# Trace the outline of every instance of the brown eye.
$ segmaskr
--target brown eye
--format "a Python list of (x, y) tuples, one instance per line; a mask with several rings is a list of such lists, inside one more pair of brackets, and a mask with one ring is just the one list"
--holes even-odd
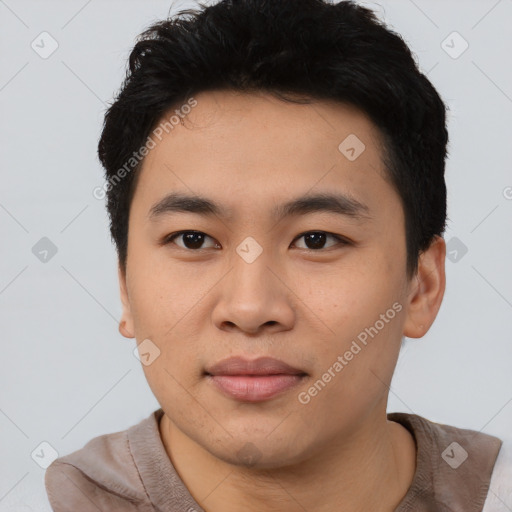
[[(185, 250), (198, 251), (210, 248), (221, 248), (220, 244), (211, 237), (202, 232), (198, 231), (189, 230), (177, 232), (167, 236), (162, 243), (164, 245), (173, 244)], [(295, 240), (304, 239), (305, 247), (298, 247), (302, 249), (307, 249), (315, 251), (319, 251), (340, 245), (347, 245), (351, 242), (340, 236), (330, 233), (322, 231), (309, 231), (298, 236)], [(208, 238), (213, 242), (209, 247), (203, 245)], [(330, 238), (336, 242), (326, 247), (326, 242)], [(180, 240), (182, 243), (178, 243), (174, 240)]]
[(326, 240), (330, 237), (338, 242), (327, 247), (328, 248), (338, 245), (347, 245), (348, 241), (341, 237), (333, 234), (322, 231), (309, 231), (311, 232), (304, 233), (298, 236), (295, 240), (303, 238), (307, 247), (298, 247), (302, 248), (314, 250), (318, 250), (325, 249)]
[[(184, 249), (199, 250), (207, 248), (202, 246), (206, 238), (207, 239), (215, 240), (204, 233), (197, 231), (181, 231), (168, 236), (163, 243), (168, 244), (174, 243), (174, 239), (181, 239), (183, 245), (176, 243), (175, 245)], [(218, 243), (214, 241), (213, 247), (220, 247)]]

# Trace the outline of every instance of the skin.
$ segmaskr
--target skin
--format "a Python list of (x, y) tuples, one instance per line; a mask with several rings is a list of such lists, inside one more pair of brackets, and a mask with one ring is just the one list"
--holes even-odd
[[(417, 275), (407, 279), (404, 215), (399, 195), (386, 178), (380, 150), (380, 134), (369, 118), (351, 105), (319, 100), (308, 106), (284, 102), (265, 93), (210, 91), (195, 96), (198, 105), (146, 155), (130, 210), (127, 266), (118, 270), (123, 311), (119, 332), (140, 342), (149, 338), (161, 352), (151, 364), (143, 367), (148, 383), (165, 413), (158, 428), (169, 457), (194, 498), (207, 512), (255, 511), (393, 511), (409, 489), (416, 467), (415, 440), (404, 427), (386, 419), (389, 388), (403, 336), (420, 338), (428, 331), (438, 312), (445, 291), (445, 241), (439, 236), (420, 257)], [(257, 403), (239, 402), (220, 393), (203, 375), (205, 367), (232, 355), (273, 356), (309, 374), (299, 386), (269, 400)], [(270, 215), (271, 207), (307, 193), (324, 191), (348, 194), (368, 206), (368, 218), (358, 220), (328, 212), (316, 212), (275, 221)], [(230, 218), (184, 213), (167, 214), (151, 222), (148, 215), (152, 206), (171, 191), (199, 194), (232, 209)], [(348, 349), (356, 336), (378, 320), (396, 302), (403, 307), (307, 405), (298, 401), (299, 392), (308, 390)], [(168, 235), (181, 230), (194, 230), (207, 234), (199, 252), (179, 236), (167, 246), (158, 243)], [(352, 162), (338, 150), (339, 143), (353, 133), (365, 144), (365, 150)], [(250, 235), (263, 251), (250, 265), (235, 250)], [(320, 249), (298, 236), (312, 230), (347, 237), (348, 245), (328, 236)], [(245, 446), (257, 459), (249, 463), (237, 453)]]

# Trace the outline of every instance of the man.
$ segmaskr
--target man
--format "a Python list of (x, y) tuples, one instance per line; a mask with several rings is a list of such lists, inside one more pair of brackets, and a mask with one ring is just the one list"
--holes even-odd
[(403, 337), (422, 338), (436, 318), (444, 293), (446, 198), (444, 167), (448, 139), (443, 102), (427, 78), (419, 72), (405, 42), (379, 22), (372, 12), (350, 1), (332, 4), (318, 0), (227, 0), (156, 24), (144, 33), (130, 55), (130, 70), (120, 93), (106, 115), (98, 152), (107, 176), (105, 188), (112, 235), (119, 255), (119, 276), (123, 313), (119, 329), (123, 336), (136, 339), (146, 378), (161, 408), (131, 429), (94, 438), (84, 448), (54, 461), (45, 474), (48, 493), (53, 510), (232, 511), (496, 511), (506, 497), (490, 492), (492, 479), (501, 478), (506, 445), (494, 436), (434, 423), (414, 414), (386, 413), (389, 389)]

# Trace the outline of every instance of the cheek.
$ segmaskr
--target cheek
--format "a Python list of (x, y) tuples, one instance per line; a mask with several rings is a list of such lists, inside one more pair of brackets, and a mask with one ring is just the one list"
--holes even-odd
[(159, 337), (168, 332), (172, 332), (173, 327), (179, 323), (206, 292), (208, 283), (201, 283), (190, 269), (183, 266), (171, 265), (161, 259), (152, 259), (148, 250), (148, 257), (141, 261), (138, 265), (134, 265), (131, 280), (130, 300), (134, 319), (136, 332), (141, 336), (151, 336)]
[(192, 272), (191, 267), (163, 264), (148, 259), (131, 273), (130, 299), (136, 338), (139, 343), (148, 338), (157, 347), (155, 351), (159, 352), (158, 358), (150, 365), (143, 368), (151, 388), (162, 385), (168, 387), (172, 374), (180, 381), (194, 377), (198, 365), (197, 354), (201, 354), (201, 326), (196, 317), (202, 306), (205, 297), (212, 286), (214, 276), (203, 279), (197, 277), (197, 272)]
[(379, 309), (380, 305), (386, 302), (386, 297), (391, 294), (389, 289), (391, 276), (387, 273), (388, 279), (382, 279), (381, 266), (370, 254), (363, 257), (355, 256), (352, 262), (344, 261), (334, 267), (328, 272), (323, 271), (303, 273), (299, 282), (305, 305), (309, 306), (312, 311), (326, 320), (326, 324), (330, 326), (335, 330), (358, 322), (371, 317), (373, 311)]
[(381, 258), (376, 254), (372, 257), (360, 258), (358, 266), (340, 268), (326, 278), (305, 280), (307, 287), (307, 295), (305, 313), (312, 310), (321, 321), (322, 334), (318, 338), (324, 342), (314, 345), (319, 358), (327, 368), (335, 361), (337, 356), (351, 350), (358, 354), (348, 354), (351, 367), (362, 365), (368, 367), (381, 366), (386, 369), (394, 361), (396, 350), (400, 344), (405, 306), (401, 290), (402, 279), (400, 270), (393, 259), (381, 254)]

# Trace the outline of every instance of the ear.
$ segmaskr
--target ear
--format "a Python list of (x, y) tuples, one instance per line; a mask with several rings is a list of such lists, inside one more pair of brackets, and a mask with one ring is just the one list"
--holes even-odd
[(118, 274), (120, 289), (120, 295), (122, 303), (123, 309), (121, 319), (119, 325), (119, 330), (120, 334), (127, 338), (135, 338), (133, 321), (127, 289), (126, 278), (126, 273), (122, 270), (120, 265), (118, 265)]
[(407, 304), (407, 311), (403, 334), (407, 337), (414, 338), (420, 338), (426, 334), (437, 316), (444, 294), (446, 281), (445, 272), (446, 243), (442, 237), (436, 236), (430, 247), (419, 255), (418, 270), (415, 276), (411, 279), (409, 289)]

